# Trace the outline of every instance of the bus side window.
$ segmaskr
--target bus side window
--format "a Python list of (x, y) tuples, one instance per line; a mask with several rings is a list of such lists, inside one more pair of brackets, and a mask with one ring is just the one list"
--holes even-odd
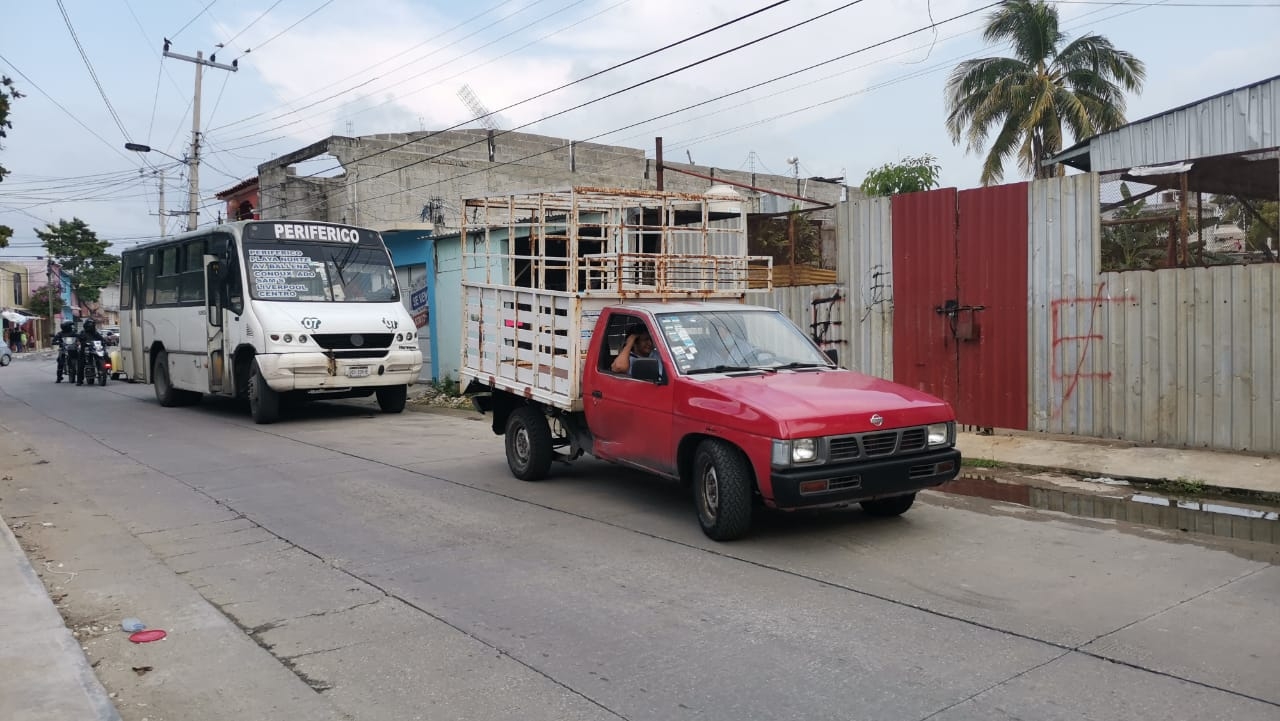
[(179, 285), (179, 300), (184, 303), (195, 304), (204, 304), (204, 282), (203, 261), (207, 245), (205, 239), (200, 239), (184, 244), (181, 262)]

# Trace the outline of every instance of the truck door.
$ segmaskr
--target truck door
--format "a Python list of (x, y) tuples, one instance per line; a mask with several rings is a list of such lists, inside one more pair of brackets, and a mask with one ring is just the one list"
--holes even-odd
[[(598, 345), (584, 384), (584, 402), (587, 421), (594, 437), (596, 456), (633, 465), (665, 475), (676, 475), (675, 451), (673, 444), (673, 388), (670, 379), (672, 364), (659, 336), (643, 317), (622, 313), (610, 313), (603, 332), (605, 336)], [(662, 361), (665, 382), (657, 384), (613, 372), (609, 366), (622, 347), (628, 334), (639, 329), (648, 330)]]

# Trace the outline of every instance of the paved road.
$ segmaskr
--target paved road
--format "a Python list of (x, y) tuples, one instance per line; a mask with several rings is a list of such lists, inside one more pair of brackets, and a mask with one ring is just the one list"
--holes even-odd
[[(484, 422), (424, 412), (385, 417), (355, 403), (318, 405), (276, 426), (256, 426), (232, 403), (165, 409), (154, 403), (151, 387), (114, 383), (103, 389), (54, 386), (49, 363), (27, 362), (0, 370), (0, 425), (6, 427), (17, 472), (0, 482), (0, 513), (26, 523), (22, 538), (84, 644), (126, 721), (144, 718), (559, 719), (1231, 719), (1280, 719), (1280, 568), (1188, 542), (934, 493), (900, 519), (870, 519), (856, 511), (766, 518), (746, 541), (718, 545), (701, 536), (686, 496), (675, 486), (591, 461), (564, 468), (552, 481), (524, 485), (507, 474), (501, 444)], [(138, 615), (172, 632), (165, 643), (133, 647), (108, 629), (123, 615)]]

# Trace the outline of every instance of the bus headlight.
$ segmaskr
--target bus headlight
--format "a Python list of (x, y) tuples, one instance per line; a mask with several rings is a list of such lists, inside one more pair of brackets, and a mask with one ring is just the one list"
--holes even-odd
[(304, 335), (299, 335), (298, 338), (298, 342), (301, 343), (306, 343), (307, 341), (307, 337), (304, 333)]
[(927, 428), (928, 447), (939, 447), (949, 445), (952, 441), (954, 430), (954, 423), (949, 422), (945, 423), (931, 424)]
[(285, 334), (283, 337), (284, 342), (289, 343), (293, 341), (293, 337), (292, 334)]
[(404, 334), (400, 333), (399, 332), (396, 336), (396, 340), (399, 342), (403, 342), (404, 340)]

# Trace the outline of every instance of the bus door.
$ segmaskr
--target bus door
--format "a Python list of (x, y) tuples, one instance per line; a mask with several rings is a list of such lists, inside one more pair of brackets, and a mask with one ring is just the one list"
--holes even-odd
[(146, 366), (146, 349), (144, 344), (143, 323), (143, 317), (145, 293), (144, 283), (145, 277), (145, 268), (141, 266), (133, 266), (131, 270), (130, 280), (132, 315), (132, 321), (130, 325), (130, 351), (128, 355), (131, 367), (126, 371), (130, 380), (149, 381), (149, 370)]
[(207, 351), (209, 378), (209, 392), (214, 393), (222, 393), (227, 369), (225, 359), (223, 320), (225, 283), (224, 261), (213, 255), (205, 254), (204, 259), (205, 276), (206, 322)]

